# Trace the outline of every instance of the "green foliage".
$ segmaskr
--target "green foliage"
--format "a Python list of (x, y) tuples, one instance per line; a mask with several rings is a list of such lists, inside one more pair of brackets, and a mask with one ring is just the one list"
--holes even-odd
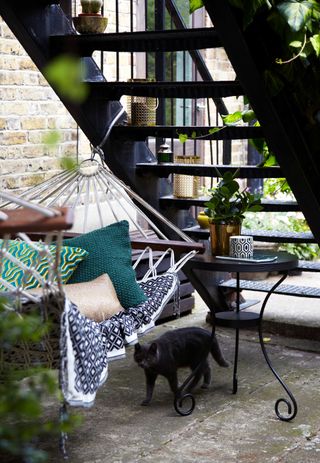
[[(255, 229), (271, 230), (299, 232), (306, 232), (310, 231), (306, 221), (301, 213), (291, 212), (289, 213), (274, 213), (248, 214), (245, 219), (243, 225), (248, 228)], [(279, 178), (277, 179), (264, 179), (264, 190), (263, 195), (270, 198), (275, 199), (283, 198), (284, 195), (294, 200), (292, 192), (285, 178)], [(282, 244), (280, 248), (281, 250), (285, 250), (295, 255), (300, 259), (311, 260), (316, 258), (320, 258), (320, 253), (319, 246), (315, 244), (303, 243), (300, 244), (292, 243)]]
[[(310, 41), (313, 47), (317, 57), (319, 58), (320, 56), (320, 34), (314, 34), (310, 39)], [(292, 46), (291, 43), (290, 45)]]
[(189, 9), (190, 13), (192, 13), (198, 9), (202, 7), (203, 7), (203, 1), (201, 0), (189, 0)]
[[(60, 423), (52, 421), (44, 422), (42, 417), (43, 413), (42, 400), (50, 395), (59, 398), (59, 391), (56, 376), (53, 372), (40, 367), (27, 370), (12, 370), (8, 364), (1, 372), (0, 393), (0, 461), (9, 461), (14, 457), (20, 462), (31, 463), (40, 463), (47, 460), (47, 454), (37, 448), (37, 441), (41, 436), (56, 434), (60, 431)], [(49, 328), (35, 313), (22, 316), (4, 306), (4, 298), (0, 302), (0, 356), (4, 350), (8, 351), (14, 346), (24, 343), (38, 343)], [(70, 428), (76, 421), (74, 417), (66, 422), (66, 427)]]
[(317, 0), (291, 0), (283, 1), (261, 0), (248, 0), (244, 1), (234, 0), (229, 0), (230, 5), (243, 10), (243, 25), (245, 29), (255, 18), (261, 11), (267, 11), (267, 20), (277, 34), (281, 43), (280, 47), (289, 55), (290, 49), (295, 48), (301, 49), (298, 53), (292, 57), (285, 59), (279, 58), (275, 61), (279, 64), (288, 63), (299, 57), (305, 60), (308, 56), (315, 55), (318, 59), (320, 55), (320, 39), (319, 35), (320, 5)]
[(77, 161), (72, 158), (65, 156), (61, 158), (60, 165), (63, 170), (69, 170), (69, 171), (73, 170), (78, 166)]
[(188, 139), (188, 135), (186, 134), (179, 133), (179, 140), (181, 143), (185, 143)]
[[(243, 226), (246, 228), (258, 230), (260, 229), (265, 230), (274, 230), (288, 232), (288, 231), (297, 232), (306, 232), (310, 230), (305, 220), (300, 214), (294, 213), (265, 213), (263, 212), (258, 214), (247, 214), (243, 222)], [(303, 243), (299, 244), (293, 243), (289, 243), (285, 244), (281, 244), (280, 249), (291, 253), (295, 255), (300, 259), (309, 260), (320, 258), (320, 253), (319, 246), (315, 244)]]
[(48, 64), (44, 70), (44, 74), (46, 78), (55, 89), (65, 98), (74, 103), (82, 103), (87, 97), (89, 93), (88, 85), (84, 81), (84, 70), (82, 62), (77, 58), (67, 55), (59, 55)]
[[(211, 134), (217, 133), (218, 132), (224, 129), (224, 127), (213, 127), (209, 129), (208, 128), (208, 133), (203, 135), (197, 135), (197, 132), (195, 131), (192, 132), (190, 138), (194, 140), (204, 138)], [(179, 133), (178, 132), (179, 140), (181, 143), (185, 143), (189, 138), (189, 137), (187, 134)]]
[(319, 7), (315, 2), (310, 0), (306, 1), (291, 0), (289, 1), (284, 1), (279, 3), (276, 7), (280, 13), (289, 25), (293, 31), (297, 32), (307, 27), (309, 23), (313, 16), (313, 9)]
[(50, 146), (54, 146), (58, 144), (61, 140), (61, 134), (56, 130), (51, 130), (50, 132), (46, 134), (43, 138), (43, 143)]
[(226, 172), (216, 187), (209, 190), (211, 197), (209, 201), (205, 203), (206, 208), (205, 211), (210, 220), (214, 222), (220, 222), (229, 223), (234, 222), (239, 223), (243, 220), (245, 212), (256, 212), (262, 210), (260, 198), (256, 195), (251, 194), (248, 190), (240, 191), (240, 185), (235, 179), (236, 173)]
[[(278, 165), (276, 158), (273, 152), (269, 148), (265, 139), (258, 138), (256, 139), (250, 139), (249, 142), (262, 156), (263, 159), (259, 165), (259, 167), (269, 167), (273, 166)], [(244, 122), (247, 123), (255, 121), (253, 126), (260, 126), (260, 122), (256, 120), (256, 116), (253, 110), (247, 109), (243, 111), (237, 111), (228, 115), (222, 116), (223, 121), (226, 126), (230, 126), (235, 125), (240, 122)]]
[(276, 199), (278, 195), (279, 194), (283, 194), (289, 196), (289, 195), (293, 197), (291, 189), (286, 179), (284, 178), (272, 178), (268, 179), (264, 179), (264, 196), (267, 196)]

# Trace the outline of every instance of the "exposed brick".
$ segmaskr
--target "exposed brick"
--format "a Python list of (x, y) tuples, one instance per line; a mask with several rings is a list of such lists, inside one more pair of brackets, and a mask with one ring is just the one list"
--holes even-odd
[(36, 116), (38, 117), (33, 116), (35, 117), (22, 117), (21, 120), (21, 128), (24, 130), (47, 129), (47, 118), (42, 116)]
[(0, 144), (7, 145), (14, 145), (26, 143), (27, 139), (27, 137), (26, 132), (16, 131), (4, 131), (0, 136)]
[(5, 39), (5, 38), (0, 41), (0, 54), (13, 56), (11, 55), (21, 55), (25, 54), (25, 52), (19, 43), (15, 40), (9, 39)]
[(24, 102), (20, 102), (14, 101), (10, 103), (10, 105), (2, 103), (0, 106), (0, 114), (6, 116), (15, 115), (19, 116), (26, 115), (29, 113), (29, 107), (28, 103)]
[(20, 130), (21, 128), (21, 119), (17, 117), (9, 117), (6, 122), (6, 128), (9, 130)]

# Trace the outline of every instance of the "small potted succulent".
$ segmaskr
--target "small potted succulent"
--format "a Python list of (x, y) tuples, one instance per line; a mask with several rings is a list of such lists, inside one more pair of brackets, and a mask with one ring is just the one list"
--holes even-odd
[(74, 25), (76, 30), (81, 34), (98, 33), (103, 33), (107, 26), (108, 18), (101, 15), (101, 9), (103, 4), (103, 0), (81, 0), (81, 4), (82, 12), (78, 16), (73, 18)]
[(246, 189), (240, 191), (240, 185), (235, 179), (237, 171), (233, 173), (228, 171), (223, 176), (215, 188), (209, 190), (211, 194), (210, 200), (205, 203), (206, 208), (204, 213), (209, 217), (210, 229), (211, 248), (214, 255), (220, 254), (225, 255), (229, 255), (229, 240), (230, 236), (241, 234), (241, 227), (242, 221), (246, 212), (256, 212), (262, 210), (260, 197), (251, 193)]
[(101, 0), (81, 0), (82, 14), (99, 14), (102, 7), (103, 1)]

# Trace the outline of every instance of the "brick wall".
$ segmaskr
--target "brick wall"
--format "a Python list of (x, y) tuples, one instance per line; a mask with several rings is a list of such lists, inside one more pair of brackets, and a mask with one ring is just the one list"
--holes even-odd
[[(20, 190), (40, 182), (52, 175), (60, 169), (60, 159), (64, 156), (77, 156), (77, 128), (76, 124), (14, 36), (4, 21), (0, 18), (0, 177), (0, 189), (16, 189)], [(115, 53), (106, 53), (104, 60), (104, 70), (107, 80), (116, 80)], [(121, 31), (130, 30), (129, 0), (122, 0), (119, 4), (119, 11), (122, 19)], [(130, 76), (130, 54), (123, 53), (120, 60), (121, 80), (127, 80)], [(115, 32), (115, 8), (113, 2), (109, 0), (104, 12), (109, 19), (107, 31)], [(88, 157), (90, 150), (88, 141), (81, 131), (79, 131), (79, 159)], [(44, 142), (52, 131), (59, 133), (59, 142), (52, 147)], [(73, 14), (81, 13), (81, 9), (78, 3)], [(95, 52), (94, 56), (100, 64), (100, 54)]]
[[(54, 93), (9, 29), (4, 21), (0, 17), (0, 170), (0, 189), (20, 189), (38, 183), (49, 176), (59, 168), (59, 159), (63, 156), (75, 153), (76, 125)], [(44, 141), (53, 129), (59, 131), (60, 141), (56, 146), (48, 146)]]

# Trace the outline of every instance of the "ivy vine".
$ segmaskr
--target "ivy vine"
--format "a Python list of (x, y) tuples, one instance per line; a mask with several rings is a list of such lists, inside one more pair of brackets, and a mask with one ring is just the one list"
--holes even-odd
[[(243, 10), (243, 25), (244, 29), (248, 27), (255, 18), (256, 14), (262, 10), (268, 10), (268, 20), (281, 29), (286, 25), (289, 29), (285, 39), (288, 49), (291, 49), (292, 55), (290, 59), (301, 58), (306, 58), (313, 53), (318, 59), (320, 56), (320, 4), (317, 0), (287, 0), (283, 1), (271, 0), (228, 0), (231, 5), (242, 10)], [(204, 6), (203, 0), (189, 0), (190, 8), (191, 13)], [(280, 56), (276, 62), (279, 64), (283, 64), (289, 61), (288, 59), (283, 60)]]

